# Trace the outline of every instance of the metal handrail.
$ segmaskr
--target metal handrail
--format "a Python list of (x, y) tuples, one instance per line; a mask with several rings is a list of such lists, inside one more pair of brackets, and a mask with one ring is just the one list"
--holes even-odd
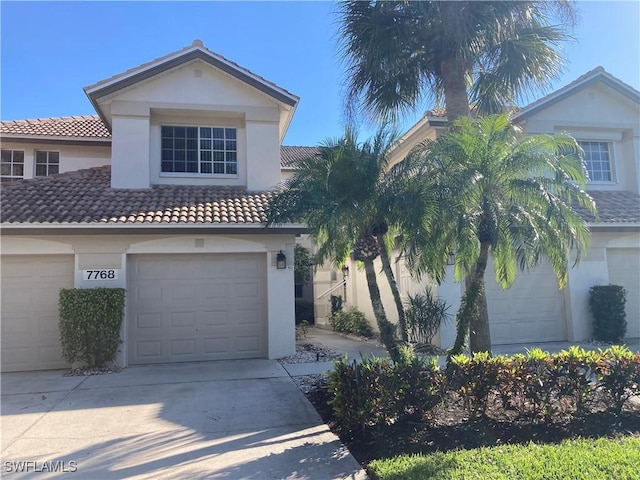
[(321, 298), (325, 297), (344, 285), (346, 284), (346, 279), (343, 279), (341, 282), (328, 289), (328, 290), (317, 296), (317, 299), (321, 299)]

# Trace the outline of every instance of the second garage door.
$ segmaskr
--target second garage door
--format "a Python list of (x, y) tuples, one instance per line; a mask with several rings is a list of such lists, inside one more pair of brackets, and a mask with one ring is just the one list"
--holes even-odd
[(206, 254), (202, 255), (136, 255), (129, 258), (128, 331), (128, 364), (140, 364), (267, 357), (266, 261), (264, 254)]
[(545, 342), (566, 340), (566, 323), (563, 292), (559, 290), (557, 279), (549, 264), (544, 263), (527, 272), (517, 272), (515, 283), (508, 290), (502, 290), (493, 277), (493, 266), (490, 261), (485, 280), (492, 343), (499, 344)]
[(607, 254), (609, 274), (609, 280), (611, 284), (622, 285), (626, 291), (626, 304), (625, 308), (626, 312), (627, 329), (626, 338), (640, 338), (640, 249), (636, 248), (634, 249), (607, 249)]

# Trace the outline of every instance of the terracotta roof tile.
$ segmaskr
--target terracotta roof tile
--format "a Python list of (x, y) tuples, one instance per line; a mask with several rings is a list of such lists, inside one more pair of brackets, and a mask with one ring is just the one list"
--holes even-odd
[(640, 195), (627, 191), (588, 191), (589, 195), (594, 199), (598, 213), (598, 220), (584, 209), (575, 208), (589, 223), (611, 223), (615, 224), (636, 223), (640, 223)]
[(29, 180), (25, 180), (3, 185), (1, 196), (2, 207), (1, 220), (4, 224), (30, 223), (135, 224), (255, 224), (265, 222), (264, 212), (271, 192), (249, 192), (243, 187), (156, 185), (149, 189), (110, 189), (110, 166), (105, 166)]
[(111, 135), (100, 118), (96, 115), (90, 116), (76, 116), (8, 121), (0, 121), (0, 134), (4, 134), (20, 136), (47, 136), (52, 137), (110, 139)]
[(281, 166), (284, 168), (295, 168), (297, 162), (303, 159), (316, 155), (319, 151), (318, 147), (292, 146), (281, 146)]

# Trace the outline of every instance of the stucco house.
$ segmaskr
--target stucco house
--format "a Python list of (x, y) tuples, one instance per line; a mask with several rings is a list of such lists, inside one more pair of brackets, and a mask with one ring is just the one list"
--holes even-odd
[[(561, 291), (549, 265), (543, 264), (528, 272), (519, 272), (514, 285), (504, 292), (495, 281), (492, 264), (487, 268), (486, 283), (491, 335), (493, 344), (530, 343), (556, 341), (580, 341), (592, 338), (591, 317), (588, 308), (588, 291), (592, 285), (613, 283), (624, 286), (627, 293), (627, 338), (640, 338), (640, 93), (598, 67), (566, 86), (519, 110), (512, 120), (522, 127), (524, 134), (567, 132), (577, 139), (583, 149), (590, 179), (586, 188), (596, 203), (599, 214), (597, 219), (587, 215), (588, 224), (592, 235), (590, 251), (578, 266), (570, 270), (568, 285)], [(370, 319), (374, 318), (363, 273), (351, 261), (348, 276), (326, 268), (316, 273), (316, 309), (319, 322), (325, 322), (329, 312), (328, 297), (332, 294), (345, 296), (347, 305), (357, 305)], [(452, 267), (448, 267), (447, 280), (441, 285), (432, 284), (428, 278), (416, 282), (411, 276), (402, 257), (395, 253), (395, 273), (401, 295), (405, 297), (423, 290), (427, 285), (450, 305), (450, 313), (457, 312), (464, 285), (453, 281)], [(406, 132), (392, 154), (392, 162), (402, 160), (413, 146), (446, 130), (447, 120), (443, 113), (431, 111)], [(397, 314), (386, 280), (381, 276), (380, 285), (386, 312), (391, 319), (397, 321)], [(455, 323), (443, 325), (437, 340), (442, 347), (451, 347), (455, 339)]]
[(5, 122), (1, 124), (2, 229), (1, 248), (2, 304), (1, 365), (3, 371), (63, 368), (57, 317), (59, 288), (123, 287), (128, 290), (119, 365), (244, 358), (278, 358), (295, 352), (293, 255), (296, 237), (304, 228), (294, 224), (265, 229), (263, 211), (273, 188), (281, 182), (281, 170), (291, 166), (297, 155), (307, 155), (307, 148), (280, 146), (300, 100), (297, 96), (204, 47), (197, 39), (192, 45), (84, 88), (98, 115)]

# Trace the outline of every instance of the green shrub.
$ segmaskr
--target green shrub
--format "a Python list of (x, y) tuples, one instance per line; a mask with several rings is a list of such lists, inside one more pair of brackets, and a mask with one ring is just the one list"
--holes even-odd
[(87, 363), (89, 367), (102, 367), (115, 359), (121, 341), (120, 336), (125, 299), (125, 290), (121, 288), (97, 288), (93, 289), (61, 289), (59, 299), (60, 331), (63, 357), (70, 362), (83, 361)]
[(437, 369), (437, 359), (423, 360), (414, 355), (409, 360), (394, 364), (390, 359), (375, 357), (363, 357), (360, 363), (344, 359), (335, 363), (335, 367), (329, 376), (327, 387), (332, 396), (330, 404), (341, 427), (347, 431), (356, 434), (363, 434), (372, 429), (384, 427), (409, 418), (422, 418), (442, 401), (443, 389), (443, 377)]
[(625, 309), (626, 299), (626, 293), (624, 287), (616, 285), (599, 285), (591, 287), (589, 291), (589, 305), (593, 318), (593, 333), (596, 340), (612, 343), (619, 343), (626, 334), (627, 326)]
[(341, 296), (339, 295), (331, 295), (330, 297), (331, 309), (331, 315), (333, 315), (343, 309), (343, 301)]
[(427, 288), (424, 293), (420, 293), (413, 296), (409, 296), (405, 313), (410, 340), (419, 344), (431, 344), (434, 337), (442, 324), (450, 320), (451, 315), (448, 312), (449, 306), (443, 300), (433, 296), (429, 288)]
[(305, 321), (309, 324), (315, 323), (314, 308), (313, 302), (308, 301), (301, 299), (295, 299), (295, 324), (298, 325)]
[(449, 380), (449, 388), (456, 392), (462, 399), (463, 405), (472, 417), (484, 416), (487, 408), (489, 396), (493, 391), (497, 391), (499, 381), (500, 364), (504, 362), (504, 357), (490, 357), (487, 352), (479, 352), (470, 357), (463, 355), (456, 355), (451, 358), (451, 363), (448, 370)]
[(345, 311), (341, 310), (332, 315), (329, 320), (332, 328), (335, 332), (351, 334), (369, 338), (373, 336), (373, 331), (371, 326), (365, 317), (363, 313), (354, 306)]
[(578, 346), (571, 346), (568, 350), (564, 350), (553, 356), (553, 363), (556, 373), (556, 381), (558, 392), (558, 398), (562, 400), (559, 405), (565, 405), (565, 412), (569, 409), (575, 409), (575, 413), (579, 416), (583, 416), (589, 413), (589, 409), (593, 398), (592, 394), (595, 388), (594, 382), (598, 353), (586, 351)]
[(620, 413), (624, 404), (631, 396), (640, 395), (640, 353), (633, 353), (625, 347), (615, 345), (603, 351), (600, 351), (597, 360), (596, 372), (599, 385), (609, 400), (609, 409), (618, 415)]

